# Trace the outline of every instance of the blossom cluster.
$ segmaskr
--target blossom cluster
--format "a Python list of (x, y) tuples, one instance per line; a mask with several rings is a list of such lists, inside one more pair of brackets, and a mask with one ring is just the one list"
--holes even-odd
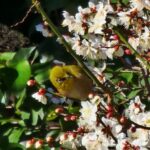
[(124, 55), (128, 49), (120, 40), (114, 31), (114, 27), (121, 27), (121, 29), (126, 35), (128, 41), (135, 50), (142, 55), (149, 52), (150, 42), (150, 33), (148, 17), (144, 12), (144, 9), (150, 9), (150, 2), (145, 0), (130, 0), (130, 3), (128, 7), (124, 7), (119, 5), (115, 7), (108, 2), (100, 2), (97, 4), (90, 2), (87, 8), (78, 7), (78, 12), (74, 16), (65, 11), (63, 12), (64, 20), (62, 24), (64, 27), (68, 27), (69, 32), (72, 33), (72, 36), (68, 35), (64, 35), (64, 38), (70, 43), (73, 50), (75, 50), (76, 54), (83, 56), (85, 58), (96, 59), (105, 59), (109, 58), (112, 59), (115, 57), (119, 57)]
[[(88, 150), (107, 150), (111, 148), (118, 150), (130, 150), (128, 149), (137, 150), (147, 150), (150, 146), (150, 130), (145, 128), (150, 126), (150, 113), (145, 110), (145, 106), (141, 101), (139, 96), (136, 96), (135, 99), (131, 100), (130, 104), (129, 105), (124, 111), (124, 115), (118, 116), (115, 115), (115, 110), (109, 105), (100, 97), (96, 95), (89, 101), (85, 101), (81, 102), (81, 106), (80, 112), (81, 114), (78, 120), (78, 125), (80, 129), (82, 129), (81, 133), (77, 131), (73, 132), (77, 134), (73, 138), (72, 134), (69, 134), (66, 138), (66, 133), (62, 134), (60, 137), (60, 144), (64, 144), (68, 142), (73, 143), (72, 148), (74, 147), (83, 146)], [(107, 116), (110, 111), (112, 115)]]

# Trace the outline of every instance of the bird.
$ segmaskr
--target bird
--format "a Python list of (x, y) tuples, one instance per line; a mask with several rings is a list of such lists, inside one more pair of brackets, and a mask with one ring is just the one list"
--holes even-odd
[(52, 84), (57, 90), (61, 96), (63, 96), (74, 99), (81, 100), (85, 100), (87, 99), (89, 94), (92, 90), (93, 84), (92, 80), (83, 72), (82, 68), (77, 65), (68, 65), (60, 66), (56, 65), (51, 69), (49, 78)]

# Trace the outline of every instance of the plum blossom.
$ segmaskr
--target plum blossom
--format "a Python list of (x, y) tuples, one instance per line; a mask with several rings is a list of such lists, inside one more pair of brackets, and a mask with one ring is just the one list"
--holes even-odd
[(96, 115), (97, 109), (97, 105), (96, 104), (92, 104), (92, 103), (88, 101), (85, 101), (81, 102), (82, 109), (81, 107), (80, 111), (81, 115), (80, 117), (79, 124), (83, 122), (86, 124), (91, 125), (95, 125), (97, 120), (97, 113)]
[(150, 127), (150, 112), (144, 112), (140, 113), (137, 115), (136, 116), (134, 115), (131, 116), (131, 120), (132, 120), (136, 123), (143, 126)]
[(128, 138), (120, 140), (119, 140), (117, 145), (116, 146), (116, 150), (149, 150), (145, 147), (141, 147), (137, 145), (132, 144), (130, 139)]
[(45, 96), (46, 90), (42, 88), (39, 90), (39, 91), (33, 94), (32, 93), (32, 97), (38, 101), (39, 102), (40, 102), (45, 105), (47, 104), (47, 97)]
[(150, 29), (147, 27), (145, 27), (144, 30), (145, 31), (141, 34), (139, 43), (142, 48), (143, 48), (143, 50), (147, 51), (150, 47)]
[(127, 108), (125, 112), (127, 117), (131, 117), (140, 113), (140, 112), (144, 112), (146, 106), (142, 103), (139, 96), (136, 96), (134, 100), (131, 100), (129, 107)]
[(135, 129), (135, 131), (131, 129), (132, 130), (128, 129), (130, 130), (127, 130), (127, 134), (130, 139), (131, 139), (132, 143), (133, 144), (141, 147), (145, 147), (150, 146), (150, 142), (149, 138), (150, 140), (150, 135), (148, 130), (143, 129), (139, 128)]
[(82, 137), (82, 141), (81, 141), (83, 146), (85, 146), (86, 150), (108, 150), (108, 147), (109, 143), (105, 135), (99, 130), (98, 134), (97, 132), (91, 132), (83, 135), (85, 136)]
[(98, 7), (99, 7), (95, 16), (92, 21), (92, 23), (91, 23), (88, 31), (89, 33), (102, 34), (102, 30), (104, 25), (106, 22), (107, 11), (104, 9), (104, 7), (103, 3), (99, 3)]

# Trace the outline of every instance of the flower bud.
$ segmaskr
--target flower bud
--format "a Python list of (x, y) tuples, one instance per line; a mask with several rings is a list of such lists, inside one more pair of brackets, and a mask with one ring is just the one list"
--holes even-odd
[(59, 114), (64, 112), (64, 108), (60, 106), (58, 106), (55, 110), (55, 112)]
[(131, 53), (132, 55), (131, 50), (127, 49), (123, 51), (125, 52), (124, 53), (127, 55), (131, 55)]
[(75, 139), (77, 135), (77, 133), (73, 132), (72, 131), (69, 135), (71, 136), (71, 139)]
[(71, 115), (70, 118), (71, 121), (73, 121), (77, 120), (78, 116), (76, 115)]
[(53, 137), (49, 136), (47, 137), (46, 138), (46, 142), (48, 143), (52, 143), (54, 141)]
[(46, 89), (42, 88), (40, 90), (39, 88), (38, 94), (40, 95), (44, 95), (46, 93)]
[(27, 149), (32, 147), (35, 142), (35, 139), (33, 138), (29, 140), (26, 142), (26, 147)]
[(36, 81), (31, 79), (32, 80), (28, 80), (27, 83), (28, 86), (34, 86), (36, 83)]
[(109, 105), (107, 105), (106, 108), (108, 112), (112, 112), (113, 110), (113, 106)]
[(107, 118), (109, 118), (113, 117), (113, 112), (108, 112), (106, 115)]
[(78, 133), (83, 133), (85, 129), (83, 128), (85, 127), (81, 127), (77, 128), (77, 130)]
[(35, 149), (37, 149), (41, 148), (43, 144), (43, 140), (40, 140), (36, 141), (35, 145)]
[(125, 124), (126, 122), (127, 121), (125, 116), (121, 116), (119, 120), (119, 121), (121, 124)]

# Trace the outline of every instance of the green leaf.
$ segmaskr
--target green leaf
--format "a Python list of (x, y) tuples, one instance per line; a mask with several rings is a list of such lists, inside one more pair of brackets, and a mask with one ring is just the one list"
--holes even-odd
[(44, 117), (44, 111), (42, 107), (40, 110), (39, 108), (39, 112), (38, 110), (39, 114), (39, 116), (42, 121)]
[(22, 134), (23, 134), (24, 130), (23, 128), (14, 128), (9, 136), (9, 142), (12, 143), (18, 143)]
[(80, 107), (72, 107), (71, 104), (68, 108), (68, 112), (74, 114), (79, 113), (79, 111)]
[(135, 97), (141, 90), (142, 89), (138, 89), (138, 90), (131, 91), (128, 95), (128, 97), (127, 95), (128, 99), (131, 99)]
[(35, 80), (40, 84), (41, 84), (49, 79), (49, 72), (51, 72), (47, 69), (44, 70), (43, 68), (43, 72), (42, 70), (39, 74), (35, 75)]
[(115, 96), (117, 97), (115, 98), (121, 99), (121, 100), (125, 98), (121, 93), (117, 93)]
[(10, 60), (11, 65), (13, 63), (20, 62), (22, 60), (27, 60), (32, 53), (36, 48), (37, 47), (32, 47), (28, 48), (21, 48), (16, 54), (12, 60), (11, 62)]
[(26, 89), (25, 89), (18, 95), (20, 95), (19, 99), (17, 101), (16, 106), (15, 104), (16, 109), (20, 109), (19, 108), (23, 103), (26, 97)]
[(32, 110), (32, 124), (33, 126), (37, 124), (38, 122), (38, 114), (39, 116), (38, 111)]
[(5, 104), (5, 106), (8, 102), (7, 96), (6, 93), (2, 93), (2, 91), (0, 91), (0, 103)]
[(117, 0), (111, 0), (111, 3), (117, 3), (119, 1)]
[(44, 113), (43, 108), (40, 108), (37, 110), (32, 109), (32, 125), (37, 125), (39, 117), (40, 117), (41, 121), (44, 117)]
[(21, 118), (24, 120), (26, 120), (30, 118), (30, 113), (29, 112), (21, 111)]
[(126, 5), (129, 3), (129, 0), (122, 0), (122, 3)]
[(23, 48), (19, 50), (13, 58), (13, 59), (9, 61), (8, 66), (11, 68), (15, 69), (17, 71), (18, 75), (16, 79), (13, 83), (11, 87), (11, 90), (15, 92), (19, 92), (23, 90), (25, 88), (26, 84), (29, 79), (31, 74), (31, 70), (30, 65), (27, 59), (28, 59), (28, 58), (35, 49), (35, 47), (30, 47), (32, 48)]
[(48, 62), (41, 64), (39, 63), (32, 66), (32, 71), (34, 75), (35, 79), (39, 84), (44, 82), (48, 80), (49, 80), (50, 68), (50, 62)]
[(3, 52), (5, 53), (0, 53), (0, 62), (5, 61), (11, 60), (15, 55), (17, 53), (13, 52)]
[(120, 73), (119, 76), (125, 79), (128, 83), (131, 82), (132, 78), (133, 80), (133, 73), (131, 72), (122, 72), (124, 73)]
[(16, 92), (18, 92), (22, 91), (25, 87), (27, 82), (30, 78), (31, 73), (31, 69), (29, 64), (27, 60), (23, 60), (18, 63), (12, 65), (14, 66), (10, 66), (15, 69), (16, 69), (16, 70), (18, 74), (17, 78), (16, 79), (13, 83), (11, 89)]
[(51, 107), (47, 114), (46, 119), (48, 121), (50, 121), (56, 119), (58, 117), (56, 113), (55, 112), (55, 107)]

